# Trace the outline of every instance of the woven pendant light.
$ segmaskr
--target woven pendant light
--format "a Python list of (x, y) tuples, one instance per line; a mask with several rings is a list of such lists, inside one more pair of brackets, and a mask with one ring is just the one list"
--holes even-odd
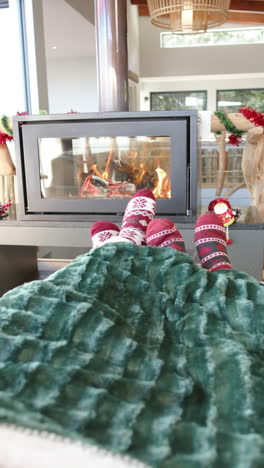
[(169, 29), (178, 34), (192, 34), (204, 32), (209, 28), (215, 27), (221, 25), (226, 21), (229, 7), (230, 7), (230, 0), (147, 0), (152, 24), (162, 28)]

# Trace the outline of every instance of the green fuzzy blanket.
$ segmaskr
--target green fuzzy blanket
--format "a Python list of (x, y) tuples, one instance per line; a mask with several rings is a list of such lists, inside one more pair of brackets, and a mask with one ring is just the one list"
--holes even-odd
[(196, 265), (187, 255), (165, 248), (139, 247), (129, 244), (108, 244), (78, 258), (72, 263), (44, 281), (35, 281), (12, 290), (0, 299), (0, 423), (10, 423), (50, 432), (99, 445), (112, 451), (132, 456), (155, 467), (172, 468), (263, 468), (264, 462), (264, 287), (245, 274), (232, 271), (210, 273)]

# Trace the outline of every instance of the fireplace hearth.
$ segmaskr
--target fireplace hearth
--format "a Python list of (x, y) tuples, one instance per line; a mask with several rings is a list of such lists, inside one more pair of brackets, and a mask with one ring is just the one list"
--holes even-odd
[(106, 113), (20, 116), (14, 118), (14, 132), (17, 155), (17, 169), (21, 220), (91, 220), (100, 219), (103, 214), (105, 219), (121, 216), (130, 197), (143, 188), (151, 189), (157, 200), (157, 214), (162, 216), (169, 215), (179, 220), (191, 222), (197, 214), (198, 197), (197, 192), (197, 156), (198, 150), (197, 111), (166, 111), (168, 112)]

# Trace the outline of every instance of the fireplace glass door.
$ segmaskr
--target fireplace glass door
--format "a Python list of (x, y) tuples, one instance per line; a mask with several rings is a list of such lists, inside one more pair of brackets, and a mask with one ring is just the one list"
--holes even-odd
[(107, 113), (64, 115), (18, 116), (14, 130), (21, 163), (20, 192), (24, 205), (24, 218), (54, 219), (77, 220), (100, 219), (101, 215), (120, 216), (125, 210), (128, 199), (141, 189), (150, 189), (157, 199), (157, 214), (180, 216), (184, 219), (195, 215), (197, 206), (197, 152), (198, 128), (196, 111), (167, 112)]
[(39, 163), (41, 186), (41, 197), (45, 199), (76, 199), (80, 198), (97, 199), (127, 199), (134, 195), (138, 190), (146, 188), (151, 190), (157, 199), (171, 199), (171, 142), (169, 136), (157, 136), (153, 137), (143, 136), (128, 137), (124, 136), (108, 137), (84, 137), (77, 138), (38, 138)]

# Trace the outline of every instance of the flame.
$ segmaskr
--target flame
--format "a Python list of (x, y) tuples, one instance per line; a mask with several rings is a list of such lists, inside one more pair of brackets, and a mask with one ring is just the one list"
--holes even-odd
[(131, 158), (131, 169), (132, 173), (136, 171), (138, 166), (137, 164), (137, 160), (138, 152), (136, 151), (132, 151), (130, 152)]
[(111, 160), (113, 153), (113, 149), (112, 147), (109, 153), (108, 158), (107, 160), (105, 169), (102, 175), (101, 176), (103, 179), (108, 180), (109, 180), (109, 168)]
[(156, 198), (171, 198), (171, 191), (169, 178), (167, 174), (164, 170), (159, 167), (155, 170), (157, 173), (158, 177), (158, 181), (156, 186), (153, 192)]
[[(166, 171), (161, 169), (159, 160), (157, 162), (158, 166), (155, 170), (158, 176), (158, 180), (154, 189), (153, 192), (156, 198), (171, 198), (171, 186), (170, 179)], [(135, 186), (142, 184), (143, 179), (146, 173), (149, 173), (144, 162), (136, 165), (136, 161), (138, 153), (136, 152), (130, 152), (131, 161), (132, 163), (130, 166), (130, 173), (132, 177), (133, 182)], [(90, 169), (93, 173), (93, 174), (111, 183), (114, 183), (109, 177), (109, 168), (112, 156), (113, 151), (110, 151), (107, 160), (104, 172), (102, 173), (99, 171), (96, 164), (91, 164)], [(150, 174), (151, 180), (152, 178), (151, 174), (153, 174), (150, 169)]]
[(139, 170), (136, 171), (136, 175), (134, 177), (134, 181), (136, 185), (140, 184), (146, 172), (146, 171), (145, 167), (143, 163), (142, 162), (139, 166)]
[(98, 165), (94, 164), (90, 167), (90, 171), (91, 169), (95, 175), (101, 178), (104, 178), (106, 180), (109, 180), (107, 179), (106, 179), (103, 177), (103, 173), (102, 175), (97, 168), (97, 166)]

